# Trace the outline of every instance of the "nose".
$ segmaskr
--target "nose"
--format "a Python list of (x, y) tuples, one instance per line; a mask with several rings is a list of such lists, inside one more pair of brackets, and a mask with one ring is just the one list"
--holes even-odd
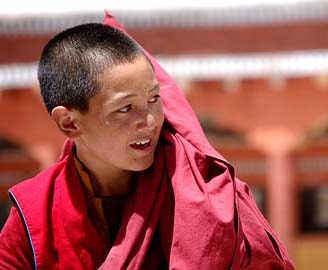
[(139, 113), (136, 123), (137, 129), (140, 132), (149, 132), (154, 130), (156, 126), (156, 118), (154, 114), (150, 111), (145, 109)]

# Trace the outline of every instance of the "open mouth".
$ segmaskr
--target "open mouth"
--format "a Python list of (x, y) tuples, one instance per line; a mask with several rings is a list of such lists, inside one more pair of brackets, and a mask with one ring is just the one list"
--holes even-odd
[(150, 146), (151, 141), (149, 138), (148, 140), (144, 140), (140, 141), (130, 144), (131, 147), (135, 149), (144, 149)]

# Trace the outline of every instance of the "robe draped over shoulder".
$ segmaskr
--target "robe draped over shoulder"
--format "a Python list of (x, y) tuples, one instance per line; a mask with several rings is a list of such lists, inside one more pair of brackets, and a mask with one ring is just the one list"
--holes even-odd
[[(235, 177), (234, 168), (209, 144), (193, 111), (180, 89), (172, 79), (149, 53), (145, 52), (151, 61), (161, 88), (160, 93), (164, 108), (165, 119), (155, 156), (154, 165), (139, 174), (136, 187), (126, 203), (122, 217), (122, 221), (113, 245), (109, 250), (87, 215), (86, 203), (74, 163), (72, 152), (73, 142), (67, 139), (59, 161), (51, 167), (36, 176), (13, 187), (9, 192), (15, 208), (0, 235), (0, 265), (7, 269), (17, 269), (18, 258), (22, 258), (22, 269), (64, 269), (143, 270), (152, 269), (199, 270), (225, 269), (270, 270), (292, 270), (294, 267), (285, 249), (270, 226), (259, 211), (247, 185)], [(114, 17), (107, 12), (104, 23), (127, 33)]]
[[(168, 255), (169, 269), (295, 269), (285, 249), (267, 222), (258, 209), (250, 191), (247, 185), (235, 177), (233, 168), (208, 142), (194, 113), (178, 86), (153, 57), (145, 51), (153, 65), (156, 76), (161, 86), (161, 96), (164, 108), (165, 122), (162, 132), (162, 145), (157, 153), (154, 168), (144, 180), (146, 182), (154, 178), (159, 183), (156, 187), (157, 193), (146, 210), (143, 203), (139, 204), (143, 210), (136, 208), (132, 211), (148, 213), (144, 219), (136, 227), (129, 219), (124, 226), (130, 229), (131, 236), (126, 238), (134, 241), (121, 241), (121, 245), (114, 247), (109, 253), (101, 269), (111, 269), (114, 265), (119, 269), (139, 269), (150, 245), (150, 239), (155, 230), (156, 223), (160, 224), (164, 253)], [(107, 12), (104, 23), (120, 30), (128, 35), (124, 28), (111, 14)], [(162, 199), (161, 193), (170, 193), (166, 190), (172, 190), (173, 196), (164, 195), (175, 200), (172, 204), (165, 204), (166, 198)], [(168, 214), (164, 216), (156, 211), (161, 211)], [(165, 209), (173, 205), (173, 210)], [(134, 251), (137, 246), (139, 251)]]

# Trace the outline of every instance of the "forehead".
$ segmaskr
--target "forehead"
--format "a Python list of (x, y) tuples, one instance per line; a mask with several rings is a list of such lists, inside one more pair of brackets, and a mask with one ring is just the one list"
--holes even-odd
[(144, 88), (151, 87), (155, 83), (157, 83), (153, 68), (150, 63), (148, 59), (144, 56), (138, 56), (131, 62), (119, 64), (114, 66), (107, 69), (99, 76), (98, 81), (100, 84), (102, 90), (106, 89), (110, 89), (115, 92), (125, 90), (131, 90), (136, 86)]

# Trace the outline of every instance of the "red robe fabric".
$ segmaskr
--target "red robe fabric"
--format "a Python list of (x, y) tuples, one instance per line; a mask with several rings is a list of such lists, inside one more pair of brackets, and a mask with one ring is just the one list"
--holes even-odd
[[(99, 265), (101, 269), (218, 269), (294, 269), (293, 265), (282, 245), (257, 208), (247, 185), (235, 178), (233, 168), (209, 144), (190, 106), (177, 86), (153, 58), (149, 55), (154, 66), (156, 75), (161, 85), (161, 93), (165, 114), (165, 121), (153, 166), (140, 174), (135, 192), (129, 198), (123, 216), (122, 223), (113, 247), (109, 250), (88, 218), (82, 190), (79, 183), (72, 156), (72, 142), (67, 142), (60, 161), (31, 180), (19, 184), (10, 191), (15, 206), (21, 216), (20, 221), (25, 225), (33, 251), (33, 261), (39, 269), (96, 269)], [(8, 223), (0, 236), (0, 265), (10, 253), (19, 255), (21, 246), (27, 242), (25, 232), (21, 232), (19, 237), (12, 234), (14, 227)], [(104, 23), (124, 30), (111, 15), (107, 14)], [(16, 249), (3, 244), (18, 240)], [(167, 265), (162, 263), (165, 258)]]
[[(284, 248), (269, 225), (256, 206), (255, 202), (246, 184), (235, 178), (233, 169), (216, 150), (214, 150), (208, 142), (190, 106), (176, 84), (151, 55), (147, 54), (153, 64), (157, 78), (161, 85), (161, 95), (164, 106), (166, 124), (162, 131), (166, 142), (163, 155), (164, 163), (163, 171), (156, 170), (151, 177), (155, 179), (166, 177), (171, 180), (174, 196), (174, 213), (169, 265), (171, 269), (295, 269)], [(103, 269), (110, 269), (112, 265), (122, 266), (125, 258), (131, 258), (128, 254), (134, 248), (136, 243), (122, 242), (123, 244), (113, 248), (103, 265)], [(138, 239), (138, 258), (144, 253), (149, 241), (137, 229), (133, 235), (139, 234)], [(104, 23), (119, 29), (127, 34), (125, 30), (111, 14), (107, 13), (105, 18)], [(129, 260), (129, 265), (139, 266), (137, 259), (133, 258)], [(120, 254), (123, 249), (127, 255), (120, 258), (115, 254)], [(146, 221), (142, 226), (152, 229)]]
[[(19, 237), (14, 235), (12, 231), (13, 227), (6, 223), (0, 237), (1, 241), (0, 246), (0, 268), (5, 265), (4, 269), (96, 269), (102, 262), (108, 251), (105, 240), (103, 240), (89, 219), (84, 195), (74, 162), (74, 155), (70, 152), (61, 160), (48, 169), (42, 172), (33, 178), (19, 184), (10, 189), (9, 193), (15, 207), (20, 214), (20, 221), (26, 229), (19, 232)], [(19, 267), (9, 267), (12, 262), (26, 241), (21, 240), (24, 236), (30, 244), (29, 248), (32, 250), (32, 261), (34, 263), (27, 268)], [(14, 237), (14, 249), (10, 250), (5, 244), (9, 236)], [(26, 256), (22, 261), (26, 264), (26, 261), (31, 261), (31, 258)], [(25, 254), (31, 256), (31, 252)]]

